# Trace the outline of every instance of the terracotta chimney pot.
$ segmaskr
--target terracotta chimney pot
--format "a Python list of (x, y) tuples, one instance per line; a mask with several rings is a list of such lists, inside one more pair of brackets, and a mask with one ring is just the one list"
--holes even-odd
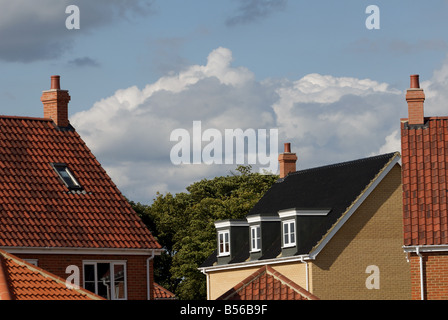
[(424, 105), (425, 95), (423, 89), (420, 88), (419, 79), (419, 75), (410, 75), (410, 87), (407, 91), (406, 98), (408, 105), (408, 121), (409, 125), (420, 125), (424, 124)]
[(41, 100), (44, 106), (44, 117), (52, 119), (58, 127), (69, 127), (68, 112), (68, 103), (71, 99), (69, 94), (67, 90), (60, 90), (60, 75), (52, 75), (51, 78), (51, 85), (50, 90), (43, 91), (41, 98)]
[(286, 176), (290, 173), (296, 171), (296, 165), (297, 157), (295, 153), (291, 153), (291, 144), (289, 143), (285, 143), (284, 146), (284, 153), (280, 154), (278, 158), (279, 162), (280, 170), (280, 178), (284, 178)]

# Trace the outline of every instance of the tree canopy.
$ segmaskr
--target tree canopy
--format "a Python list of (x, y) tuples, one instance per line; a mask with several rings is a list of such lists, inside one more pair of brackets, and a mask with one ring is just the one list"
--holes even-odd
[(216, 231), (213, 223), (219, 220), (244, 218), (248, 212), (278, 178), (276, 175), (253, 173), (250, 166), (238, 166), (235, 173), (211, 179), (204, 179), (194, 183), (187, 187), (187, 191), (173, 195), (169, 193), (163, 194), (158, 193), (152, 204), (147, 205), (131, 202), (134, 209), (141, 217), (158, 241), (167, 251), (154, 260), (154, 273), (155, 281), (176, 294), (179, 299), (191, 300), (206, 299), (206, 287), (205, 276), (197, 269), (213, 252), (216, 248)]

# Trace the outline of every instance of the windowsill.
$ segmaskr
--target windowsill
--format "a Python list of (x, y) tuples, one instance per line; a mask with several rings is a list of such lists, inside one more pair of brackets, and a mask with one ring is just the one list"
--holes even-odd
[(256, 250), (251, 250), (250, 253), (256, 253), (261, 252), (261, 249), (254, 249)]
[(282, 246), (282, 250), (284, 248), (288, 248), (295, 247), (296, 246), (295, 242), (294, 244), (290, 244)]
[(230, 256), (230, 253), (222, 253), (218, 254), (218, 257), (226, 257)]

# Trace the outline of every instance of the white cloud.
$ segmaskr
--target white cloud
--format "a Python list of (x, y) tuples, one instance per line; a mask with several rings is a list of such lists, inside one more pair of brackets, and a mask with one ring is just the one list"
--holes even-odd
[(403, 92), (392, 88), (388, 84), (366, 79), (360, 79), (327, 75), (309, 74), (298, 80), (281, 80), (269, 79), (259, 82), (248, 68), (232, 66), (232, 52), (225, 48), (219, 48), (210, 52), (206, 65), (193, 65), (176, 74), (163, 77), (141, 89), (134, 87), (119, 90), (113, 95), (95, 103), (90, 109), (71, 116), (71, 122), (126, 196), (135, 201), (149, 202), (155, 197), (156, 191), (177, 193), (184, 190), (192, 182), (227, 174), (237, 165), (194, 165), (174, 166), (170, 160), (170, 150), (177, 143), (170, 141), (170, 134), (174, 129), (183, 128), (191, 132), (193, 121), (201, 120), (203, 133), (207, 128), (215, 128), (224, 133), (224, 129), (279, 129), (279, 148), (281, 152), (283, 142), (291, 142), (293, 151), (298, 153), (298, 169), (368, 156), (373, 153), (384, 152), (396, 147), (396, 131), (399, 127), (399, 120), (406, 106)]

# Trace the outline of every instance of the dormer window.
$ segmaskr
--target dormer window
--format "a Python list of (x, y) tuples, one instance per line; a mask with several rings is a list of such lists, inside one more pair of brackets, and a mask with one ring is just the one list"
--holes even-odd
[(261, 230), (260, 225), (254, 225), (256, 226), (251, 226), (250, 230), (251, 242), (251, 251), (253, 252), (260, 251), (261, 249)]
[(226, 231), (222, 231), (218, 232), (218, 246), (219, 250), (218, 254), (221, 256), (228, 255), (230, 255), (230, 234), (229, 230), (224, 230)]
[(69, 169), (66, 164), (60, 163), (53, 163), (52, 166), (55, 170), (64, 184), (71, 190), (76, 189), (81, 189), (81, 186), (73, 174)]
[(283, 241), (283, 246), (286, 247), (295, 246), (296, 242), (295, 229), (295, 220), (293, 219), (293, 220), (282, 221)]

